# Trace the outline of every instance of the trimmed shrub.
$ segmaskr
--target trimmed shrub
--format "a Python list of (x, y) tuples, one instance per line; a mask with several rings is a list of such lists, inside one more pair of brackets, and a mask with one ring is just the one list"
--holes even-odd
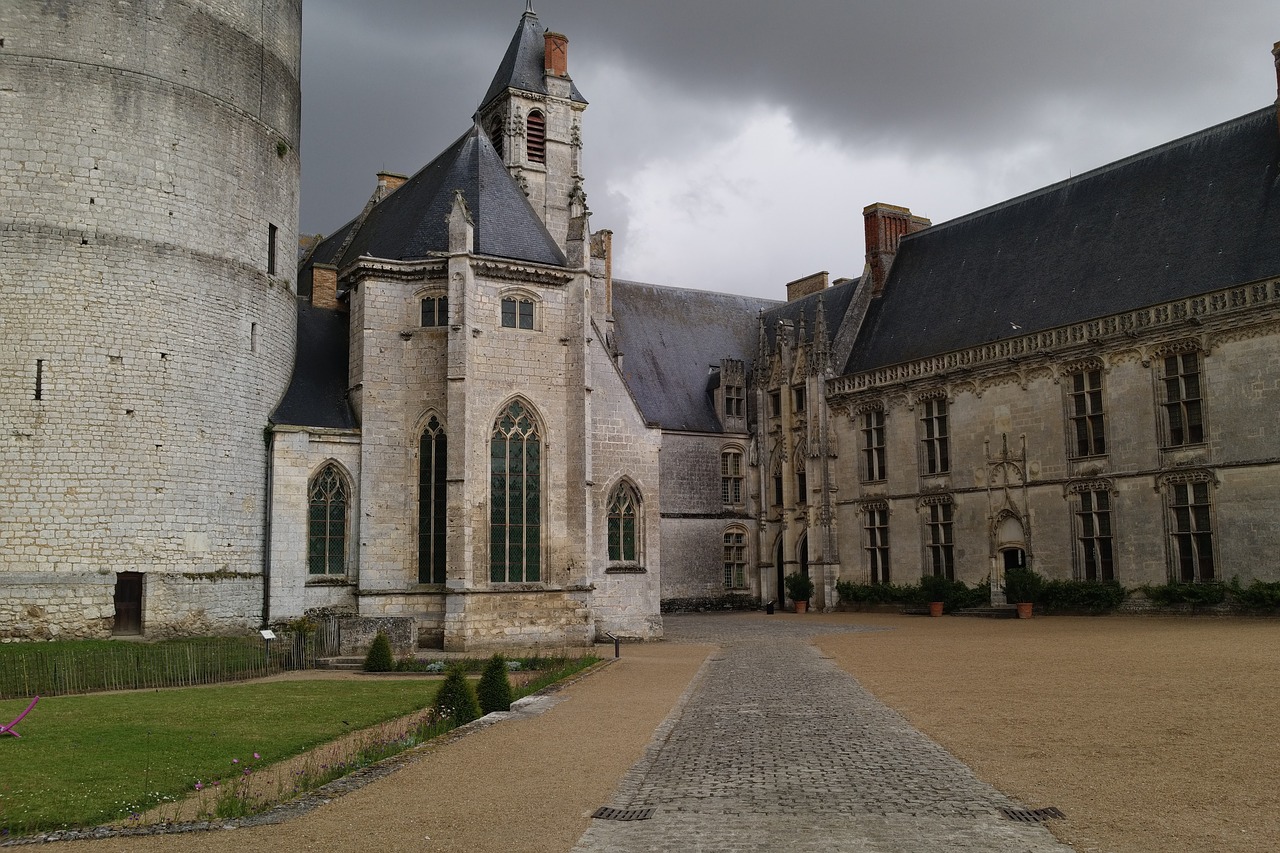
[(392, 672), (395, 668), (395, 663), (388, 638), (384, 632), (379, 630), (366, 656), (363, 669), (368, 672)]
[(1164, 606), (1186, 604), (1197, 606), (1209, 606), (1221, 604), (1225, 601), (1227, 589), (1225, 585), (1214, 583), (1170, 583), (1156, 586), (1149, 585), (1139, 588), (1155, 605)]
[(436, 696), (433, 707), (441, 717), (449, 719), (454, 726), (461, 726), (480, 717), (480, 708), (475, 690), (467, 680), (462, 667), (451, 667), (448, 672)]
[(1049, 580), (1042, 583), (1036, 603), (1049, 610), (1080, 610), (1096, 612), (1115, 610), (1125, 599), (1128, 593), (1118, 582), (1112, 581), (1100, 582), (1072, 580)]
[(813, 581), (809, 576), (796, 572), (784, 577), (784, 583), (788, 597), (795, 601), (808, 601), (812, 596), (814, 589)]
[(1233, 598), (1241, 605), (1249, 608), (1262, 609), (1273, 609), (1280, 608), (1280, 582), (1266, 582), (1259, 580), (1254, 580), (1248, 588), (1243, 588), (1237, 578), (1233, 578), (1230, 587), (1230, 592)]
[(1021, 568), (1015, 567), (1006, 569), (1004, 589), (1007, 602), (1012, 604), (1038, 601), (1044, 582), (1042, 577), (1029, 568)]
[(495, 654), (489, 661), (482, 674), (477, 687), (477, 696), (482, 714), (509, 711), (512, 700), (512, 689), (508, 674), (508, 665), (502, 654)]

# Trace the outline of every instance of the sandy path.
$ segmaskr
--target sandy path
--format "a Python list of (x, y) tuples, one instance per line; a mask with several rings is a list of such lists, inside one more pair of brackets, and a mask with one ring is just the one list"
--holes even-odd
[(1280, 850), (1280, 740), (1275, 731), (1280, 699), (1280, 622), (1274, 620), (1101, 617), (1055, 617), (1024, 621), (838, 614), (814, 618), (882, 625), (891, 631), (821, 636), (817, 643), (880, 698), (971, 766), (980, 777), (1030, 805), (1061, 807), (1069, 820), (1048, 823), (1053, 832), (1081, 852), (1146, 853), (1153, 851), (1215, 851), (1249, 853)]
[(269, 850), (273, 853), (338, 850), (424, 851), (561, 853), (572, 848), (589, 823), (589, 815), (608, 800), (624, 773), (640, 758), (656, 727), (662, 722), (712, 648), (705, 646), (654, 644), (624, 647), (622, 660), (561, 692), (562, 702), (540, 716), (503, 722), (423, 753), (422, 758), (403, 770), (282, 825), (212, 832), (57, 843), (39, 849), (137, 852)]

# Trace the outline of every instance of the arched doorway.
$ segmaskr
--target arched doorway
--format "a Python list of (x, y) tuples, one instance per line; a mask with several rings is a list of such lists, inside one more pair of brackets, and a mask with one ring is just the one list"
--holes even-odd
[(807, 533), (802, 535), (797, 545), (797, 553), (800, 569), (800, 573), (805, 577), (810, 577), (809, 564), (809, 557), (807, 543)]
[(776, 584), (774, 592), (774, 598), (779, 606), (784, 605), (785, 591), (785, 587), (784, 583), (785, 573), (783, 539), (781, 533), (777, 538), (774, 551), (774, 560), (776, 579)]
[(1026, 568), (1026, 552), (1021, 548), (1015, 547), (1013, 548), (1008, 548), (1002, 551), (1003, 561), (1003, 567), (1005, 570)]

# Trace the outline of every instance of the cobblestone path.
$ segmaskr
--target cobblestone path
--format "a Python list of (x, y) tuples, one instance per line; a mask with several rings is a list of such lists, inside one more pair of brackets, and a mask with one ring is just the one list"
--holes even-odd
[(636, 851), (802, 851), (806, 853), (860, 851), (1059, 853), (1070, 850), (1040, 825), (1014, 823), (998, 812), (998, 807), (1024, 807), (981, 781), (963, 764), (874, 697), (807, 641), (817, 633), (845, 630), (835, 626), (806, 626), (797, 618), (746, 620), (730, 616), (677, 616), (664, 618), (667, 641), (712, 642), (720, 645), (651, 742), (644, 758), (630, 770), (609, 805), (619, 808), (656, 808), (652, 819), (629, 821), (594, 820), (573, 853), (630, 853)]

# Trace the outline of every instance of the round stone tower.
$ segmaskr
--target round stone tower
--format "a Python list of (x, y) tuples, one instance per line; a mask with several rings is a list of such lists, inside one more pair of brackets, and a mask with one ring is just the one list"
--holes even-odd
[(0, 639), (244, 631), (261, 620), (267, 484), (264, 427), (289, 378), (294, 349), (299, 158), (301, 0), (3, 0), (0, 11), (0, 377)]

